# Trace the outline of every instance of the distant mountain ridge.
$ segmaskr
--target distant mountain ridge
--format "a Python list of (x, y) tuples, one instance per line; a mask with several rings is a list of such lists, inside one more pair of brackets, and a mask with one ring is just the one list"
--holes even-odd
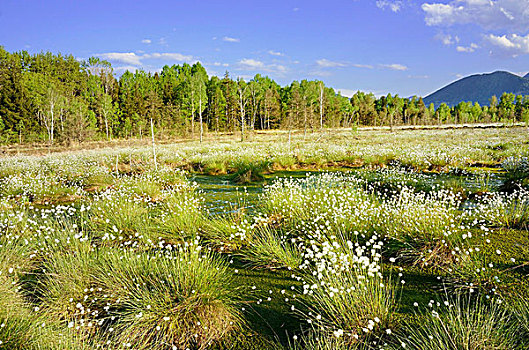
[(454, 106), (463, 101), (478, 102), (481, 106), (488, 105), (491, 97), (495, 95), (499, 98), (504, 92), (511, 93), (518, 95), (529, 95), (529, 73), (523, 77), (504, 71), (497, 71), (492, 73), (471, 75), (456, 81), (446, 86), (427, 96), (423, 100), (427, 106), (433, 102), (436, 108), (443, 102), (450, 106)]

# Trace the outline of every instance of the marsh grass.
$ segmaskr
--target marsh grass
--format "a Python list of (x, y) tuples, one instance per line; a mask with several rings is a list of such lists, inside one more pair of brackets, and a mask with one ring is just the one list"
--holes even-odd
[(512, 312), (515, 316), (515, 319), (518, 323), (522, 332), (524, 333), (524, 339), (529, 342), (529, 301), (526, 295), (521, 293), (517, 293), (513, 299), (510, 304)]
[(149, 208), (140, 199), (130, 195), (130, 194), (111, 191), (106, 191), (92, 203), (87, 220), (91, 226), (90, 230), (95, 239), (100, 241), (105, 244), (120, 244), (131, 239), (137, 240), (139, 236), (148, 231), (148, 225), (150, 218)]
[(400, 341), (412, 349), (431, 350), (443, 349), (452, 350), (469, 350), (516, 349), (518, 339), (516, 335), (518, 330), (513, 321), (512, 315), (496, 299), (489, 301), (482, 300), (478, 297), (470, 297), (460, 296), (453, 298), (448, 298), (443, 305), (438, 303), (436, 307), (433, 302), (420, 318), (421, 322), (407, 325), (404, 330), (405, 336), (401, 337)]
[(40, 313), (35, 311), (17, 290), (19, 289), (15, 282), (4, 276), (0, 275), (0, 349), (5, 350), (61, 350), (74, 349), (87, 350), (91, 348), (88, 342), (83, 340)]
[[(283, 139), (257, 135), (253, 143), (210, 142), (158, 146), (158, 169), (154, 169), (150, 148), (105, 150), (44, 156), (0, 158), (0, 317), (9, 318), (0, 335), (11, 342), (0, 344), (0, 349), (172, 349), (287, 349), (377, 349), (392, 341), (389, 330), (410, 349), (501, 349), (528, 344), (526, 298), (515, 299), (517, 287), (526, 294), (527, 196), (523, 179), (508, 193), (495, 193), (497, 184), (477, 183), (474, 171), (497, 172), (502, 161), (506, 179), (517, 177), (529, 151), (526, 130), (501, 130), (408, 132), (400, 130), (390, 134), (364, 131), (351, 138), (350, 133), (294, 135), (290, 146)], [(223, 213), (208, 213), (201, 193), (179, 168), (215, 174), (234, 173), (243, 182), (261, 181), (264, 174), (279, 169), (324, 169), (364, 165), (353, 173), (322, 173), (302, 179), (280, 179), (264, 185), (263, 194), (251, 203), (246, 191), (235, 198), (221, 198), (236, 202)], [(498, 305), (473, 298), (451, 307), (436, 306), (437, 320), (427, 313), (413, 313), (413, 301), (428, 301), (447, 282), (451, 292), (480, 291), (495, 299), (500, 295), (514, 300)], [(204, 249), (191, 241), (197, 234), (204, 238)], [(288, 344), (287, 334), (298, 334), (298, 341)], [(516, 323), (526, 328), (514, 333), (510, 327)], [(470, 197), (471, 188), (488, 192)], [(432, 333), (446, 343), (432, 342)]]
[(265, 225), (253, 231), (247, 238), (244, 247), (239, 254), (253, 266), (269, 268), (289, 268), (289, 270), (298, 270), (303, 261), (302, 253), (296, 244), (293, 238), (288, 239), (288, 234), (284, 232), (274, 230), (267, 225)]
[(283, 348), (283, 350), (372, 350), (381, 348), (380, 340), (371, 340), (371, 339), (361, 342), (351, 342), (350, 340), (335, 336), (321, 331), (313, 329), (297, 338), (296, 340), (290, 341), (288, 345)]
[(163, 211), (162, 215), (157, 215), (154, 220), (155, 231), (160, 234), (163, 239), (172, 240), (191, 237), (197, 235), (201, 230), (205, 223), (207, 214), (203, 206), (203, 200), (200, 194), (191, 189), (184, 188), (179, 191), (172, 191), (166, 194), (162, 205)]
[(485, 219), (493, 225), (499, 227), (526, 229), (529, 225), (529, 191), (519, 187), (517, 190), (509, 194), (504, 194), (492, 193), (482, 199), (482, 201), (478, 203), (478, 209), (476, 213), (480, 219)]
[(299, 311), (302, 318), (306, 319), (317, 328), (330, 335), (345, 339), (346, 344), (352, 344), (364, 341), (371, 335), (381, 334), (384, 330), (393, 326), (398, 297), (398, 283), (391, 277), (385, 277), (382, 273), (380, 262), (380, 251), (382, 243), (374, 237), (364, 245), (354, 244), (341, 238), (324, 246), (321, 252), (313, 247), (305, 253), (305, 260), (310, 256), (315, 256), (315, 266), (304, 271), (302, 278), (304, 282), (301, 299), (304, 310)]
[(209, 175), (226, 175), (228, 171), (228, 166), (226, 162), (224, 161), (213, 161), (205, 164), (203, 168), (204, 168), (204, 173), (208, 174)]
[[(396, 294), (395, 286), (389, 281), (371, 276), (364, 279), (360, 277), (368, 275), (366, 270), (357, 269), (357, 270), (338, 273), (323, 271), (321, 277), (317, 280), (306, 278), (307, 283), (315, 284), (320, 283), (321, 287), (312, 290), (311, 294), (306, 299), (306, 305), (312, 314), (312, 320), (328, 329), (330, 334), (337, 330), (342, 330), (345, 337), (351, 342), (364, 338), (366, 334), (373, 331), (377, 333), (392, 326), (392, 317), (395, 310)], [(321, 321), (316, 319), (321, 314)]]
[(233, 164), (234, 172), (232, 176), (233, 180), (234, 181), (239, 184), (248, 184), (253, 182), (262, 181), (264, 180), (264, 173), (270, 170), (272, 164), (269, 160), (251, 161), (246, 161), (242, 160), (237, 162)]
[(247, 191), (237, 193), (235, 199), (236, 203), (230, 203), (227, 207), (222, 215), (215, 215), (211, 213), (205, 218), (202, 230), (202, 235), (209, 246), (220, 251), (235, 251), (239, 249), (244, 245), (247, 235), (251, 233), (254, 228), (252, 216), (249, 212), (249, 204), (247, 200)]
[(83, 249), (68, 253), (59, 251), (52, 256), (42, 265), (47, 276), (41, 280), (41, 288), (40, 293), (42, 299), (41, 306), (43, 313), (47, 315), (49, 319), (67, 325), (85, 338), (96, 333), (104, 321), (105, 311), (104, 294), (103, 289), (95, 285), (95, 275), (99, 264), (98, 253), (91, 251), (90, 244)]
[(111, 315), (115, 317), (113, 342), (117, 344), (131, 343), (135, 349), (164, 348), (174, 346), (178, 348), (192, 347), (202, 349), (222, 340), (227, 334), (240, 328), (243, 323), (238, 307), (240, 300), (232, 278), (225, 264), (210, 253), (203, 252), (196, 246), (180, 247), (176, 252), (165, 255), (138, 255), (134, 253), (111, 253), (104, 256), (97, 275), (97, 283), (110, 289), (106, 300), (111, 306)]
[(0, 277), (0, 323), (2, 326), (0, 329), (0, 349), (22, 349), (25, 343), (29, 340), (30, 334), (29, 334), (31, 326), (30, 313), (26, 303), (23, 298), (17, 291), (17, 283), (3, 274)]

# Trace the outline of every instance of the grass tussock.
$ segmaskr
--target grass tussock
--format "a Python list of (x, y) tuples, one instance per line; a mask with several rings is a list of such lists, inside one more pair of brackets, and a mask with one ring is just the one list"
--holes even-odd
[(133, 344), (134, 349), (147, 349), (172, 347), (181, 348), (190, 347), (204, 349), (215, 343), (222, 341), (225, 336), (241, 327), (243, 322), (238, 310), (239, 299), (235, 285), (226, 265), (210, 254), (193, 247), (183, 248), (166, 256), (137, 255), (133, 253), (112, 253), (105, 256), (97, 277), (97, 283), (102, 286), (112, 286), (106, 299), (110, 306), (110, 318), (114, 317), (112, 328), (116, 335), (112, 340), (118, 344)]
[(477, 299), (473, 300), (462, 297), (457, 297), (436, 305), (431, 302), (428, 308), (420, 319), (422, 323), (408, 325), (405, 329), (406, 336), (401, 339), (402, 344), (408, 348), (426, 350), (442, 349), (455, 350), (472, 350), (515, 349), (518, 345), (516, 335), (518, 331), (511, 314), (501, 305), (499, 300), (486, 301)]

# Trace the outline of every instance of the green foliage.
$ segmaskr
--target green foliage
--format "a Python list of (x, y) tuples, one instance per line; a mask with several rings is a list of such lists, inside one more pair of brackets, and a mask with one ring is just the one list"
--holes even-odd
[[(1, 142), (10, 143), (43, 140), (50, 142), (75, 142), (119, 136), (124, 138), (145, 137), (149, 134), (149, 125), (152, 118), (157, 137), (183, 136), (194, 135), (199, 128), (202, 142), (206, 130), (240, 132), (243, 140), (249, 133), (244, 129), (302, 129), (304, 134), (321, 127), (356, 127), (360, 125), (375, 126), (422, 125), (450, 123), (511, 122), (527, 121), (529, 117), (529, 98), (502, 91), (525, 93), (529, 84), (526, 79), (503, 72), (496, 72), (489, 76), (467, 78), (430, 96), (424, 102), (421, 97), (403, 98), (389, 94), (380, 98), (359, 91), (349, 99), (318, 81), (304, 80), (282, 87), (270, 78), (259, 74), (249, 81), (231, 79), (227, 71), (223, 79), (208, 76), (206, 70), (200, 63), (165, 66), (159, 74), (138, 70), (133, 73), (127, 71), (117, 78), (110, 63), (93, 57), (84, 62), (77, 61), (71, 56), (54, 55), (48, 52), (30, 55), (26, 51), (11, 53), (0, 47), (0, 116), (0, 127), (3, 131)], [(480, 82), (488, 79), (498, 80), (504, 89), (498, 92), (493, 84)], [(477, 102), (461, 102), (461, 90), (474, 92), (466, 99)], [(488, 98), (494, 94), (500, 95), (488, 106)], [(457, 90), (455, 101), (446, 89)], [(479, 80), (482, 89), (476, 89), (474, 83)]]

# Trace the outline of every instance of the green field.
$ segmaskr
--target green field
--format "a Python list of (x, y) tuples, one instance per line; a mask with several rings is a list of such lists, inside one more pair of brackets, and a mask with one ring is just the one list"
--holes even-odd
[(38, 155), (16, 155), (0, 158), (0, 349), (455, 349), (529, 349), (529, 136), (527, 128), (413, 130), (328, 130), (324, 133), (299, 133), (271, 132), (252, 135), (243, 143), (236, 136), (209, 137), (202, 143), (190, 141), (155, 146), (156, 158), (151, 145), (141, 144)]

